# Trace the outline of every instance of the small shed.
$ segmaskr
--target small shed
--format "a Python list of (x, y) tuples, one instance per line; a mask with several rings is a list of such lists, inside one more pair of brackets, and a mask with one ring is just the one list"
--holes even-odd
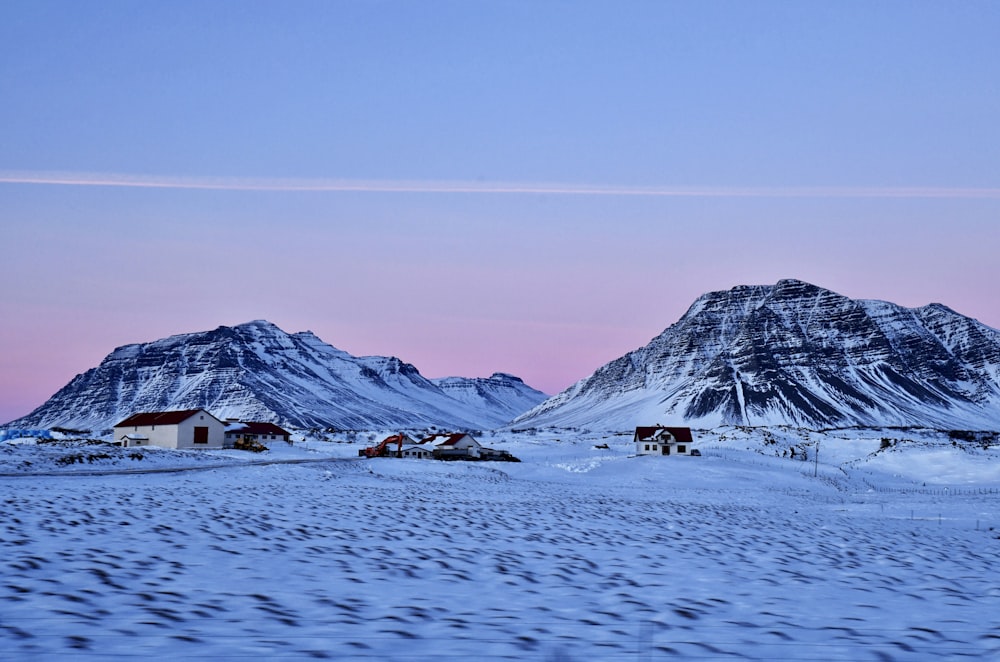
[(150, 445), (150, 440), (147, 435), (135, 433), (129, 433), (121, 437), (117, 442), (123, 447), (129, 447), (146, 446)]
[(662, 456), (677, 455), (690, 455), (693, 443), (691, 429), (686, 427), (669, 427), (657, 425), (655, 426), (640, 426), (635, 429), (634, 440), (637, 455), (658, 455)]

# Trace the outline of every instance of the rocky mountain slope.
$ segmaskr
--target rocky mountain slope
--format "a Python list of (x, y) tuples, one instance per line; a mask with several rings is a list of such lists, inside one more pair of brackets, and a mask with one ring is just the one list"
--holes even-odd
[(1000, 423), (1000, 332), (937, 303), (911, 310), (885, 301), (854, 300), (799, 280), (783, 280), (772, 286), (741, 286), (700, 296), (681, 319), (646, 345), (598, 369), (594, 374), (514, 420), (514, 427), (561, 425), (615, 430), (656, 423), (711, 427), (722, 424), (761, 425), (786, 424), (817, 428), (856, 425), (915, 425), (952, 429), (995, 429)]
[(232, 327), (222, 326), (211, 331), (178, 335), (144, 344), (134, 344), (117, 348), (96, 367), (78, 376), (35, 411), (8, 425), (103, 430), (136, 412), (204, 407), (216, 416), (275, 422), (294, 427), (331, 427), (353, 429), (435, 426), (468, 429), (496, 428), (546, 398), (513, 376), (499, 374), (487, 379), (448, 378), (434, 382), (423, 377), (415, 367), (394, 357), (355, 357), (328, 344), (310, 332), (288, 334), (267, 321), (256, 321)]

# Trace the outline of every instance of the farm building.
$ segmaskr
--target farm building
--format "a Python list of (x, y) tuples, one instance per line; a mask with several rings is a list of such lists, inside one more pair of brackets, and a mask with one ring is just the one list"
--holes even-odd
[(273, 423), (261, 422), (241, 422), (227, 421), (227, 426), (225, 430), (225, 447), (233, 447), (238, 440), (247, 443), (262, 443), (268, 441), (282, 441), (289, 442), (291, 433)]
[(464, 433), (437, 433), (423, 439), (418, 443), (423, 446), (431, 448), (435, 459), (479, 459), (481, 446), (471, 435)]
[(137, 413), (114, 425), (114, 441), (124, 446), (154, 446), (177, 449), (219, 449), (223, 447), (225, 424), (203, 409), (177, 411)]
[(481, 447), (479, 460), (490, 461), (519, 462), (521, 461), (512, 455), (509, 451), (490, 448), (486, 447)]
[(667, 427), (658, 425), (654, 426), (639, 427), (635, 428), (634, 441), (637, 455), (691, 455), (693, 439), (690, 428), (684, 427)]
[(433, 459), (433, 450), (415, 442), (412, 442), (407, 445), (404, 445), (401, 450), (401, 457), (405, 458), (426, 459)]
[(437, 433), (416, 441), (403, 434), (398, 434), (388, 437), (378, 444), (359, 450), (357, 455), (370, 458), (379, 457), (450, 460), (476, 460), (519, 461), (508, 452), (484, 447), (470, 435), (465, 433)]

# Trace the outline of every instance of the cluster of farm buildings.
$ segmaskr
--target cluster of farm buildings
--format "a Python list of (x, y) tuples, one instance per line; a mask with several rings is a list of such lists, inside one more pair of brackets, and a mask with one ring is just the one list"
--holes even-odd
[(474, 460), (519, 461), (507, 451), (494, 449), (483, 446), (468, 433), (436, 433), (419, 440), (415, 440), (401, 433), (388, 437), (378, 444), (359, 451), (359, 456), (368, 457), (385, 457), (446, 460)]
[[(242, 448), (270, 441), (290, 441), (290, 433), (273, 423), (239, 421), (234, 419), (220, 420), (203, 408), (177, 411), (140, 413), (132, 415), (114, 426), (114, 443), (126, 447), (154, 446), (177, 449), (203, 449)], [(486, 460), (517, 461), (509, 452), (485, 447), (468, 433), (435, 433), (418, 440), (401, 433), (388, 437), (379, 443), (359, 451), (359, 456), (451, 460)], [(690, 428), (657, 426), (636, 427), (633, 439), (636, 455), (700, 455), (694, 447)]]
[(243, 422), (232, 419), (222, 421), (203, 409), (141, 413), (132, 415), (114, 426), (114, 443), (127, 447), (154, 446), (177, 449), (210, 449), (233, 448), (245, 443), (261, 443), (265, 441), (290, 441), (290, 433), (273, 423), (259, 422)]

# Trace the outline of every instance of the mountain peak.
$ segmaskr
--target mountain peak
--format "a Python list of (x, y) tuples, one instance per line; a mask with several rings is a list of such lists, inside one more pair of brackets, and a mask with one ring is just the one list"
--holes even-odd
[[(281, 329), (275, 324), (267, 320), (261, 319), (257, 319), (230, 327), (237, 331), (246, 331), (271, 335), (289, 335)], [(218, 329), (229, 328), (222, 326)]]
[(594, 374), (516, 419), (515, 424), (620, 427), (626, 428), (663, 420), (705, 427), (731, 423), (749, 425), (785, 424), (818, 427), (841, 425), (914, 425), (968, 429), (978, 426), (992, 427), (1000, 416), (1000, 333), (937, 303), (915, 310), (882, 301), (858, 301), (800, 280), (784, 279), (773, 285), (740, 286), (699, 296), (682, 318), (647, 345), (598, 369)]

